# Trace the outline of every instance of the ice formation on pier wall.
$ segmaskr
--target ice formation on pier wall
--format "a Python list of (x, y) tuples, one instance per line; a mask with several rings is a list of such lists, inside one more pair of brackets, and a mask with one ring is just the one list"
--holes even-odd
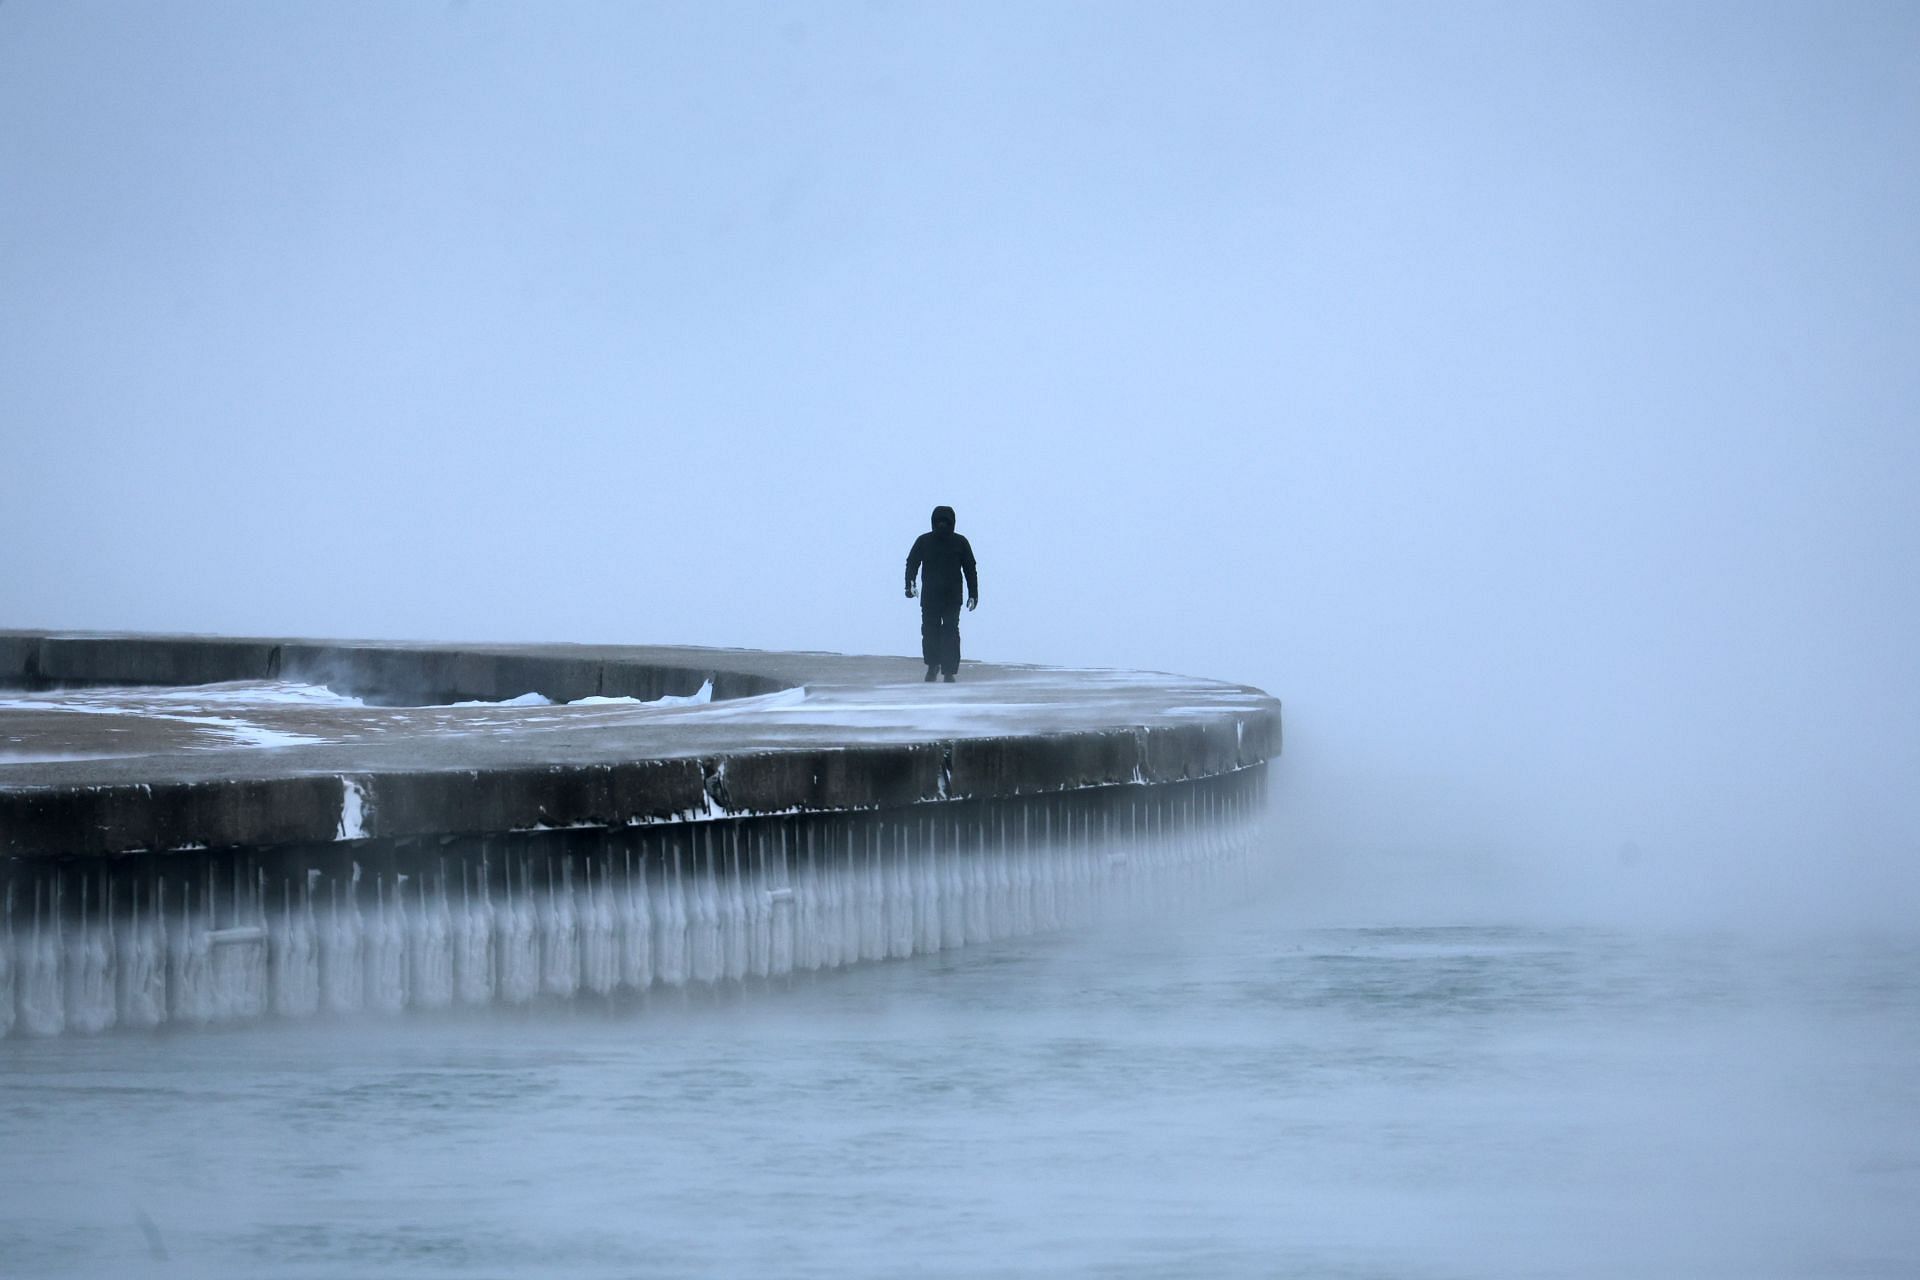
[(55, 1035), (322, 1015), (371, 1014), (641, 994), (653, 990), (745, 982), (988, 943), (1003, 938), (1088, 925), (1119, 912), (1154, 910), (1245, 868), (1264, 801), (1264, 768), (1180, 784), (1103, 788), (987, 802), (955, 801), (892, 811), (761, 816), (635, 828), (133, 857), (109, 863), (0, 863), (0, 1034)]

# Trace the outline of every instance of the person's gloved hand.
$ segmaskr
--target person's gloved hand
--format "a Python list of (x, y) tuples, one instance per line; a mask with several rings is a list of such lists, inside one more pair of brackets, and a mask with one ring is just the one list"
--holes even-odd
[(905, 585), (905, 594), (906, 598), (914, 598), (916, 594), (915, 586), (910, 582)]
[(979, 600), (977, 596), (971, 596), (967, 602), (967, 609), (971, 611), (977, 608)]

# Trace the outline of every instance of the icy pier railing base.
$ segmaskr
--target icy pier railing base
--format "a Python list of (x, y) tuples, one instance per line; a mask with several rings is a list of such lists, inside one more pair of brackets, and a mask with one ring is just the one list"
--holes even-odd
[(743, 983), (1089, 925), (1113, 910), (1150, 910), (1244, 868), (1265, 798), (1264, 766), (1187, 783), (1103, 788), (987, 802), (957, 801), (893, 811), (788, 815), (628, 828), (129, 857), (111, 862), (0, 864), (0, 1034), (52, 1035), (184, 1025), (620, 996), (701, 984)]

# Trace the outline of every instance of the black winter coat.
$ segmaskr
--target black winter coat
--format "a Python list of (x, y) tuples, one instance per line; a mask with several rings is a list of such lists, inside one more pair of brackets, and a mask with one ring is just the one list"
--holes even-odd
[(906, 583), (911, 588), (917, 575), (922, 577), (922, 599), (957, 599), (960, 595), (963, 576), (968, 595), (978, 598), (977, 565), (968, 539), (949, 528), (922, 533), (914, 543), (906, 561)]

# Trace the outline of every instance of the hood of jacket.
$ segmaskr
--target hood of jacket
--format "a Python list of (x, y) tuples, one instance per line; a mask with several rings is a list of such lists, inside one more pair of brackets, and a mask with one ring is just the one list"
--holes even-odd
[(934, 531), (952, 531), (956, 525), (956, 519), (954, 509), (949, 506), (942, 505), (934, 507), (931, 517), (931, 526)]

